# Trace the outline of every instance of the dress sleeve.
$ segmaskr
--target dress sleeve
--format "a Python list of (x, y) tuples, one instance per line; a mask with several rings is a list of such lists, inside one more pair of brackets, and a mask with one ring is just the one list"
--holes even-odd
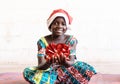
[(37, 42), (38, 50), (37, 56), (41, 57), (45, 55), (45, 47), (46, 47), (43, 41), (41, 40), (43, 39), (39, 39)]
[(70, 55), (74, 55), (74, 56), (76, 60), (76, 46), (78, 42), (76, 38), (73, 36), (72, 36), (69, 42), (70, 48)]

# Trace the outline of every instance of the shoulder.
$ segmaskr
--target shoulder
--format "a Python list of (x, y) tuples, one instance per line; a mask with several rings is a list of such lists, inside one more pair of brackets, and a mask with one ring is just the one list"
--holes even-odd
[(44, 39), (46, 39), (50, 37), (50, 35), (45, 35), (47, 36), (43, 36), (39, 38), (37, 42), (42, 41)]
[(71, 38), (75, 39), (77, 38), (73, 35), (65, 35), (67, 39), (68, 37), (68, 39)]
[(37, 45), (42, 47), (44, 44), (42, 38), (43, 38), (45, 37), (40, 37), (37, 42)]
[(77, 40), (77, 38), (73, 35), (67, 35), (68, 39), (73, 40)]
[(78, 41), (76, 37), (72, 35), (71, 38), (71, 40)]
[(44, 38), (50, 38), (51, 36), (52, 35), (48, 35), (44, 36)]
[(38, 45), (43, 46), (47, 46), (48, 44), (48, 39), (51, 39), (49, 38), (50, 36), (51, 35), (47, 35), (42, 37), (37, 41), (37, 43)]
[(73, 44), (77, 44), (78, 42), (77, 38), (73, 35), (66, 35), (67, 41), (68, 43)]
[(71, 36), (70, 43), (71, 44), (76, 45), (78, 42), (77, 38), (75, 36)]

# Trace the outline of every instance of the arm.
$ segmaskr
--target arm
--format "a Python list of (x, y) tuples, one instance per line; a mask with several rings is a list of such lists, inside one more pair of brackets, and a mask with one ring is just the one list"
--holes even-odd
[(77, 39), (72, 40), (73, 42), (74, 43), (70, 46), (71, 48), (70, 53), (71, 51), (70, 56), (70, 60), (67, 61), (66, 59), (66, 65), (64, 66), (68, 67), (72, 65), (73, 65), (74, 62), (76, 58), (76, 51)]
[(64, 63), (62, 65), (66, 66), (64, 67), (69, 67), (74, 64), (74, 61), (75, 59), (73, 55), (71, 55), (70, 58), (70, 60), (64, 60), (66, 61), (61, 63)]
[(38, 57), (38, 69), (45, 70), (49, 68), (51, 64), (52, 63), (50, 63), (47, 61), (46, 60), (44, 57)]
[(69, 43), (70, 47), (70, 58), (71, 59), (67, 60), (64, 58), (66, 57), (61, 55), (60, 57), (61, 61), (60, 59), (60, 64), (66, 67), (68, 67), (72, 65), (73, 65), (74, 62), (76, 58), (76, 51), (77, 39), (76, 38), (72, 38)]
[[(38, 50), (38, 69), (44, 70), (49, 68), (51, 64), (50, 60), (47, 60), (46, 62), (45, 55), (46, 54), (42, 54), (45, 52), (41, 45), (38, 43), (37, 42)], [(39, 57), (39, 55), (40, 55), (40, 56)]]

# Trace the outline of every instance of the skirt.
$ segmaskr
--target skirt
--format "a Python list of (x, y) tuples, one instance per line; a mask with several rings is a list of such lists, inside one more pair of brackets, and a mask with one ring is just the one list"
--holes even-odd
[(63, 67), (65, 66), (60, 67), (57, 69), (50, 68), (46, 70), (40, 70), (36, 68), (38, 67), (28, 67), (24, 69), (23, 75), (26, 80), (31, 84), (88, 84), (88, 82), (93, 75), (97, 73), (96, 72), (94, 68), (92, 68), (94, 67), (84, 62), (78, 61), (76, 62), (71, 66), (67, 68)]

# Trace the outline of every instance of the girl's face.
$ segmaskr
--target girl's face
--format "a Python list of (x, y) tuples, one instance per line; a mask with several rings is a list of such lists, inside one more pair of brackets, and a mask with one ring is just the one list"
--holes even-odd
[(67, 28), (65, 20), (63, 17), (57, 17), (53, 22), (50, 27), (50, 31), (51, 31), (53, 35), (58, 35), (56, 36), (61, 35), (62, 35), (66, 32)]

